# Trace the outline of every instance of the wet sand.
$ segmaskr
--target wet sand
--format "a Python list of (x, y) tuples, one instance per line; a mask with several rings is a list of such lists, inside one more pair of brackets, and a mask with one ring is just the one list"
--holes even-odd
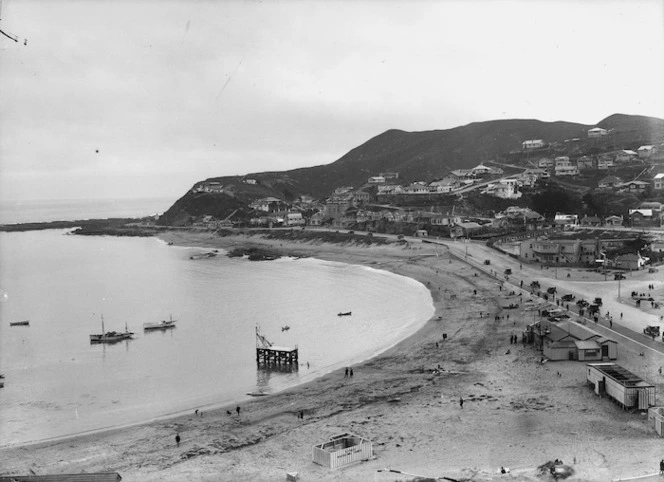
[[(641, 414), (625, 412), (606, 399), (598, 399), (585, 383), (584, 362), (539, 362), (541, 355), (532, 346), (510, 345), (510, 338), (536, 319), (536, 312), (524, 310), (523, 298), (506, 295), (512, 288), (500, 290), (495, 279), (450, 256), (445, 248), (413, 241), (407, 246), (371, 247), (275, 242), (244, 236), (220, 238), (208, 233), (168, 232), (162, 238), (180, 245), (222, 248), (250, 244), (269, 245), (287, 254), (365, 265), (412, 277), (430, 288), (437, 313), (419, 331), (377, 357), (353, 367), (355, 376), (345, 379), (343, 369), (287, 391), (243, 403), (239, 417), (232, 406), (203, 413), (203, 417), (190, 414), (137, 426), (22, 447), (0, 449), (0, 473), (26, 475), (31, 468), (37, 474), (117, 471), (126, 480), (154, 481), (285, 480), (287, 472), (299, 472), (300, 480), (387, 481), (414, 479), (414, 475), (462, 480), (539, 480), (537, 466), (559, 457), (577, 472), (572, 480), (600, 481), (657, 473), (662, 444)], [(373, 440), (375, 459), (334, 471), (311, 463), (311, 447), (345, 431)], [(645, 359), (619, 345), (619, 364), (639, 374)], [(664, 378), (650, 379), (661, 391)], [(499, 475), (500, 466), (510, 467), (510, 475)], [(502, 309), (512, 303), (519, 303), (519, 309)], [(182, 437), (178, 447), (175, 442), (176, 432)], [(386, 467), (403, 473), (385, 472)]]

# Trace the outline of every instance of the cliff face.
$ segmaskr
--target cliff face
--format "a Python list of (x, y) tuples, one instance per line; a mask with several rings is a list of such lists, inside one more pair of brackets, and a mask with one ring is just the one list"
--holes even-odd
[[(471, 168), (484, 161), (503, 159), (519, 161), (523, 140), (542, 139), (550, 147), (539, 155), (577, 155), (615, 149), (627, 148), (636, 149), (640, 144), (664, 142), (664, 120), (650, 117), (615, 114), (595, 124), (610, 131), (602, 146), (598, 146), (598, 141), (588, 139), (587, 130), (596, 126), (565, 122), (544, 122), (537, 120), (501, 120), (473, 123), (452, 129), (417, 132), (389, 130), (356, 147), (331, 164), (280, 172), (252, 173), (242, 177), (234, 176), (211, 178), (202, 182), (217, 182), (223, 186), (223, 193), (189, 192), (175, 203), (162, 217), (161, 224), (186, 224), (196, 217), (208, 213), (221, 220), (235, 212), (249, 211), (247, 205), (255, 199), (271, 196), (288, 202), (304, 194), (323, 200), (339, 186), (363, 186), (369, 177), (385, 172), (398, 172), (402, 183), (421, 180), (428, 181), (443, 177), (452, 170)], [(576, 143), (563, 142), (571, 139), (581, 139)], [(246, 183), (251, 178), (256, 184)]]

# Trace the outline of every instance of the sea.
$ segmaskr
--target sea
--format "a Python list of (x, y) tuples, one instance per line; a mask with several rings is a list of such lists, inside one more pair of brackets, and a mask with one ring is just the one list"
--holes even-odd
[[(197, 257), (210, 249), (171, 246), (156, 238), (95, 237), (70, 235), (71, 229), (0, 233), (0, 373), (5, 387), (0, 389), (0, 446), (24, 444), (142, 422), (242, 402), (252, 393), (274, 393), (375, 356), (417, 330), (434, 314), (430, 292), (417, 281), (378, 269), (308, 258), (286, 258), (262, 263), (224, 256), (223, 250), (213, 258)], [(156, 200), (121, 201), (113, 202), (62, 202), (59, 215), (49, 203), (23, 203), (21, 214), (13, 213), (11, 222), (29, 222), (151, 215), (165, 210), (173, 203)], [(299, 366), (292, 369), (266, 369), (256, 365), (257, 329), (271, 344), (299, 349)], [(90, 343), (88, 335), (102, 333), (102, 321), (105, 331), (134, 331), (134, 338), (111, 345)], [(172, 318), (176, 320), (176, 327), (165, 331), (144, 331), (142, 325)], [(10, 326), (11, 322), (29, 320), (29, 326)], [(341, 312), (352, 312), (352, 316), (337, 316)]]

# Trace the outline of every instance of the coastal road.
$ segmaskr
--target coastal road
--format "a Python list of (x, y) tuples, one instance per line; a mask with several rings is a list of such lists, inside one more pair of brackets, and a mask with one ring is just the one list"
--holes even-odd
[[(654, 340), (643, 334), (643, 328), (647, 325), (658, 325), (664, 333), (664, 323), (659, 319), (664, 313), (664, 304), (660, 302), (660, 310), (651, 309), (647, 312), (636, 307), (630, 295), (633, 290), (642, 293), (651, 293), (647, 288), (650, 284), (655, 284), (655, 291), (661, 291), (664, 287), (661, 273), (648, 273), (644, 271), (629, 274), (627, 279), (619, 281), (609, 280), (604, 281), (604, 275), (574, 268), (542, 268), (538, 265), (534, 265), (523, 263), (479, 242), (429, 240), (429, 242), (445, 245), (456, 257), (485, 272), (494, 276), (497, 283), (507, 283), (518, 289), (523, 281), (523, 289), (529, 292), (530, 282), (536, 280), (540, 282), (542, 294), (551, 286), (557, 287), (557, 299), (568, 293), (577, 296), (574, 302), (561, 302), (561, 307), (569, 306), (571, 313), (579, 313), (575, 301), (582, 298), (590, 302), (596, 297), (601, 297), (603, 301), (599, 323), (590, 322), (589, 327), (602, 334), (614, 338), (619, 338), (622, 344), (628, 345), (640, 352), (653, 350), (664, 355), (664, 345), (661, 338)], [(504, 272), (508, 268), (512, 270), (512, 275), (505, 277)], [(485, 265), (483, 260), (490, 260), (491, 265)], [(612, 319), (612, 325), (606, 315), (607, 311)], [(585, 275), (588, 279), (578, 279)], [(556, 305), (555, 298), (552, 304)]]

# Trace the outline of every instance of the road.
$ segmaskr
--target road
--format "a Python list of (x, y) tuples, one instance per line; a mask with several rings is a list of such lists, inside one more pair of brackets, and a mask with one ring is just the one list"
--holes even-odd
[[(583, 298), (591, 302), (596, 297), (602, 297), (601, 318), (598, 324), (590, 323), (591, 328), (606, 336), (617, 338), (624, 344), (627, 339), (632, 341), (631, 345), (640, 350), (654, 350), (664, 355), (664, 343), (659, 339), (654, 341), (643, 333), (643, 328), (647, 325), (658, 325), (664, 333), (664, 323), (659, 319), (664, 312), (664, 306), (658, 310), (658, 314), (647, 313), (636, 307), (630, 296), (631, 292), (648, 293), (648, 284), (654, 284), (656, 289), (661, 289), (664, 285), (661, 273), (648, 273), (644, 271), (629, 274), (627, 279), (620, 281), (595, 279), (600, 275), (593, 273), (594, 280), (576, 280), (567, 278), (567, 272), (574, 272), (575, 277), (584, 271), (573, 268), (544, 268), (540, 266), (523, 263), (479, 242), (430, 240), (445, 245), (457, 257), (488, 274), (495, 276), (497, 281), (512, 284), (517, 290), (523, 280), (523, 289), (528, 290), (531, 282), (536, 280), (540, 282), (542, 294), (551, 286), (556, 286), (558, 298), (567, 293), (575, 295), (576, 300)], [(561, 302), (565, 307), (569, 304), (570, 311), (578, 313), (576, 302)], [(505, 277), (504, 273), (507, 268), (512, 270), (512, 275)], [(606, 315), (607, 311), (613, 320), (612, 327)], [(483, 260), (490, 260), (491, 265), (485, 265)]]

